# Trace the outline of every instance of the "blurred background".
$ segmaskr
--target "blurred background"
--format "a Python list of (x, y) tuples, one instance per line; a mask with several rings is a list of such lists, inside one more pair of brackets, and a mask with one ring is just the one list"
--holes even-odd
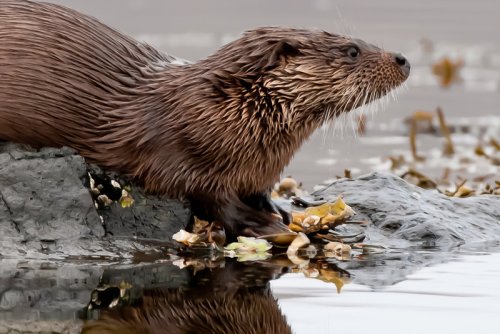
[[(384, 170), (389, 168), (388, 156), (409, 155), (408, 132), (404, 120), (418, 110), (433, 113), (438, 105), (442, 108), (450, 124), (467, 126), (470, 137), (462, 136), (459, 142), (474, 145), (485, 132), (499, 138), (500, 129), (500, 0), (461, 1), (455, 0), (424, 0), (416, 1), (394, 0), (321, 0), (301, 1), (295, 0), (279, 1), (257, 0), (247, 1), (225, 0), (210, 1), (200, 0), (49, 0), (92, 15), (108, 25), (175, 56), (191, 60), (196, 60), (205, 57), (227, 42), (238, 37), (246, 29), (267, 25), (280, 25), (317, 28), (358, 37), (389, 50), (403, 52), (412, 64), (412, 72), (406, 88), (399, 92), (397, 100), (386, 105), (372, 117), (367, 116), (365, 133), (358, 133), (358, 115), (354, 114), (338, 121), (328, 129), (319, 130), (301, 150), (284, 173), (304, 182), (306, 188), (343, 174), (345, 168), (351, 169), (353, 176), (374, 170)], [(456, 65), (456, 79), (447, 87), (441, 87), (439, 78), (433, 74), (431, 67), (444, 59)], [(433, 150), (441, 143), (421, 136), (418, 143), (420, 152), (437, 155)]]

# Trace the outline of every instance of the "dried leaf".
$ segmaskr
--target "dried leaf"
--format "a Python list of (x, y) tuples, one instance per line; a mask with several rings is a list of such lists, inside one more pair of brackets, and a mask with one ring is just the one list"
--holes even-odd
[(299, 226), (306, 217), (306, 213), (305, 212), (293, 211), (291, 212), (292, 218), (292, 222), (298, 224)]
[(349, 218), (355, 215), (355, 211), (349, 206), (346, 204), (341, 196), (339, 196), (336, 201), (332, 204), (330, 206), (330, 213), (337, 215), (342, 219)]
[(180, 231), (174, 234), (172, 238), (176, 241), (183, 244), (187, 246), (190, 246), (197, 243), (199, 240), (199, 236), (196, 234), (188, 232), (182, 229)]
[(319, 206), (306, 208), (304, 212), (308, 216), (314, 215), (320, 217), (320, 218), (324, 217), (329, 213), (331, 209), (331, 205), (328, 203), (326, 203)]
[(321, 219), (319, 216), (313, 215), (309, 215), (311, 216), (307, 216), (302, 222), (302, 226), (307, 228), (319, 224), (319, 223)]

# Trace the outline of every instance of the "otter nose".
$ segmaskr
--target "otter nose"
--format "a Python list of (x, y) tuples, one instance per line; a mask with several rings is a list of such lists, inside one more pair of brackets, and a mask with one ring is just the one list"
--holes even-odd
[(398, 53), (397, 54), (393, 54), (394, 60), (399, 66), (404, 74), (407, 76), (409, 75), (411, 66), (407, 59), (402, 55)]

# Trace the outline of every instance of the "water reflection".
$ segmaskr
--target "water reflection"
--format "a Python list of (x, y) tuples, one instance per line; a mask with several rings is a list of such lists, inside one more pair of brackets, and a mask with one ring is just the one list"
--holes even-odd
[(191, 258), (179, 259), (171, 262), (121, 269), (105, 269), (98, 287), (91, 294), (91, 301), (81, 314), (82, 318), (91, 319), (84, 324), (82, 333), (291, 333), (291, 329), (271, 292), (269, 282), (288, 272), (301, 272), (310, 277), (333, 283), (340, 289), (349, 279), (349, 273), (324, 259), (294, 259), (295, 263), (282, 256), (278, 255), (269, 260), (256, 262), (239, 262), (235, 259)]
[[(235, 259), (214, 257), (210, 255), (162, 255), (140, 259), (134, 264), (47, 263), (9, 260), (0, 260), (0, 329), (15, 329), (21, 332), (31, 332), (36, 328), (51, 328), (54, 333), (135, 333), (292, 333), (308, 333), (312, 322), (318, 328), (333, 320), (350, 328), (354, 317), (369, 317), (374, 307), (380, 314), (385, 311), (375, 307), (380, 304), (389, 309), (403, 305), (415, 315), (427, 311), (410, 306), (426, 298), (459, 298), (477, 306), (498, 303), (500, 299), (492, 290), (492, 282), (499, 280), (500, 271), (491, 271), (499, 257), (477, 256), (487, 251), (498, 252), (498, 245), (481, 245), (473, 248), (445, 250), (427, 249), (396, 251), (374, 254), (356, 254), (349, 260), (324, 257), (321, 253), (310, 259), (302, 255), (292, 260), (278, 253), (266, 261), (239, 262)], [(475, 265), (480, 261), (486, 261), (478, 272), (466, 272), (467, 268)], [(464, 277), (465, 272), (470, 277), (460, 285), (456, 277)], [(482, 282), (471, 290), (468, 282)]]
[[(105, 272), (99, 287), (92, 294), (92, 300), (87, 309), (87, 316), (99, 319), (85, 323), (82, 333), (292, 333), (289, 326), (269, 288), (269, 281), (288, 271), (288, 267), (276, 262), (252, 263), (243, 263), (231, 260), (215, 262), (198, 260), (195, 264), (192, 260), (186, 261), (192, 265), (182, 269), (171, 263), (144, 267), (140, 270), (109, 271)], [(124, 281), (135, 282), (125, 284)], [(150, 287), (141, 288), (146, 284)]]

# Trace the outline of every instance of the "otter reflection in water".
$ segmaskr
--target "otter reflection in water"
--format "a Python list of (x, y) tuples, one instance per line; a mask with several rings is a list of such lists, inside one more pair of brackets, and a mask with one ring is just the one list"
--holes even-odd
[[(251, 333), (260, 334), (293, 333), (270, 290), (268, 281), (281, 275), (289, 267), (268, 263), (257, 263), (253, 262), (249, 265), (231, 260), (224, 264), (224, 268), (206, 268), (199, 271), (191, 268), (188, 275), (183, 277), (184, 282), (173, 288), (171, 272), (164, 276), (168, 281), (161, 288), (143, 289), (141, 298), (119, 308), (101, 311), (99, 320), (87, 322), (82, 330), (83, 334), (112, 333), (120, 334), (145, 333), (171, 333), (175, 334), (188, 333)], [(161, 269), (155, 266), (151, 271), (164, 270), (167, 265), (163, 264)], [(116, 280), (123, 280), (123, 276)]]

